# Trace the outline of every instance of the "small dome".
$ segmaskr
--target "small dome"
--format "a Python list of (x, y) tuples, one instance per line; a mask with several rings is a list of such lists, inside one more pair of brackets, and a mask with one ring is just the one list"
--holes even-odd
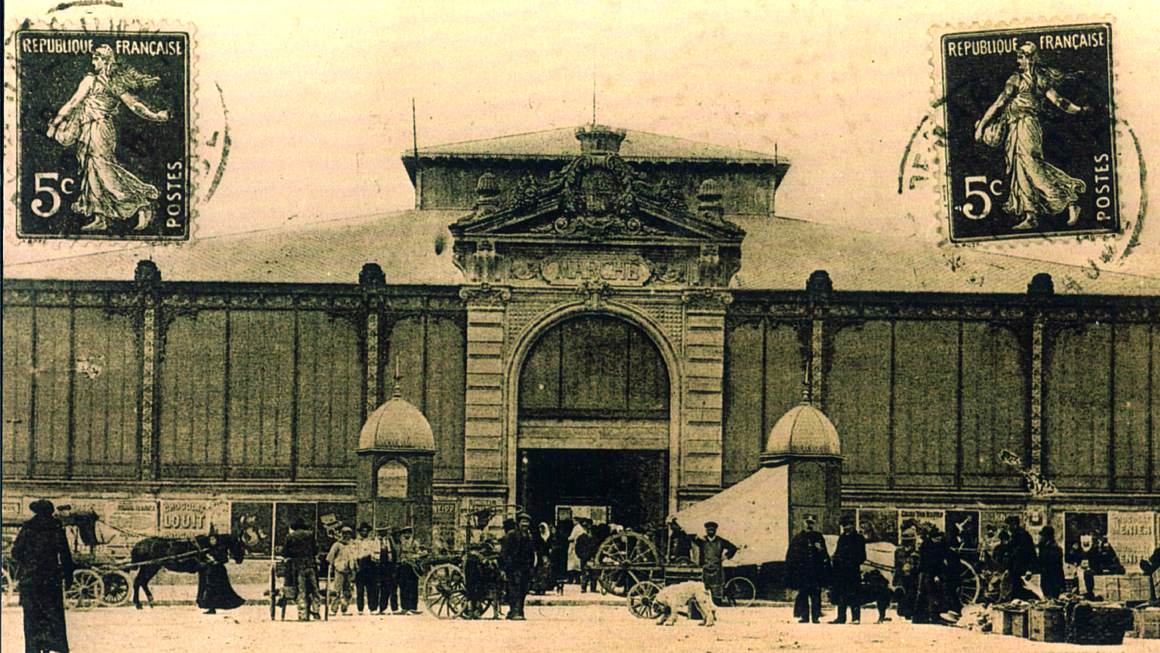
[(815, 456), (841, 456), (841, 448), (837, 432), (831, 421), (819, 410), (806, 402), (789, 410), (772, 428), (762, 457), (782, 457), (792, 455)]
[(707, 178), (701, 182), (698, 189), (697, 198), (708, 201), (717, 200), (723, 196), (723, 192), (720, 184), (714, 178)]
[(373, 411), (361, 430), (359, 441), (359, 450), (384, 450), (435, 451), (435, 443), (432, 429), (428, 421), (419, 409), (397, 394)]

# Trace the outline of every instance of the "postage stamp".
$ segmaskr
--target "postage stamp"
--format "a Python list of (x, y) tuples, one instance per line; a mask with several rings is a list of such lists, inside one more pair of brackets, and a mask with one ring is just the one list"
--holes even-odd
[(14, 36), (15, 64), (15, 155), (17, 236), (24, 239), (183, 241), (190, 238), (192, 217), (191, 41), (189, 31), (32, 29), (17, 30)]
[(952, 243), (1034, 237), (1119, 233), (1122, 228), (1118, 196), (1112, 25), (1109, 21), (1077, 24), (945, 32), (935, 34), (934, 81), (937, 114), (944, 142), (941, 188)]

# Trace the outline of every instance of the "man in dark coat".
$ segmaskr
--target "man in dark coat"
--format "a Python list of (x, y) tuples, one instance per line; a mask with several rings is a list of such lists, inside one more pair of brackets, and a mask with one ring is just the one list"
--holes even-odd
[(908, 619), (913, 617), (914, 604), (917, 594), (918, 568), (917, 539), (917, 528), (909, 527), (900, 534), (900, 545), (895, 551), (893, 581), (897, 603), (896, 611), (900, 617)]
[(786, 560), (788, 586), (798, 591), (795, 603), (794, 613), (803, 624), (811, 621), (819, 624), (821, 613), (821, 589), (829, 583), (831, 563), (823, 535), (813, 530), (817, 520), (816, 515), (808, 514), (804, 518), (804, 529), (792, 538), (787, 551)]
[(318, 545), (313, 531), (309, 530), (304, 520), (298, 517), (291, 524), (289, 533), (283, 546), (282, 554), (286, 558), (287, 586), (295, 588), (297, 597), (298, 617), (299, 621), (308, 621), (310, 617), (319, 618), (319, 607), (322, 602), (318, 591), (317, 566)]
[(737, 547), (726, 539), (717, 536), (718, 523), (710, 521), (704, 524), (706, 535), (702, 538), (698, 538), (696, 542), (699, 549), (699, 557), (705, 589), (709, 591), (715, 604), (719, 606), (724, 604), (724, 575), (723, 566), (724, 560), (731, 558), (737, 553)]
[(919, 527), (920, 541), (918, 548), (918, 567), (917, 590), (913, 606), (912, 621), (917, 624), (942, 624), (941, 614), (944, 610), (945, 586), (947, 574), (947, 563), (946, 543), (942, 532), (935, 524), (923, 523)]
[(1055, 539), (1054, 529), (1051, 525), (1041, 528), (1039, 535), (1038, 564), (1041, 588), (1046, 598), (1053, 599), (1057, 598), (1065, 590), (1064, 554), (1062, 549)]
[(529, 515), (521, 513), (518, 518), (516, 528), (504, 536), (501, 546), (501, 557), (502, 565), (507, 581), (507, 592), (510, 605), (507, 620), (525, 620), (524, 609), (524, 602), (530, 586), (531, 575), (535, 560), (535, 546), (530, 533), (531, 519)]
[(1033, 571), (1037, 568), (1037, 556), (1034, 542), (1030, 534), (1022, 527), (1020, 517), (1012, 515), (1006, 518), (1007, 529), (1010, 535), (1009, 549), (1006, 557), (1004, 573), (999, 602), (1003, 603), (1016, 599), (1028, 599), (1033, 596), (1025, 587), (1023, 579), (1024, 575)]
[(23, 608), (25, 647), (26, 653), (37, 653), (41, 651), (69, 652), (64, 612), (62, 580), (67, 588), (72, 586), (73, 562), (62, 523), (53, 516), (54, 506), (50, 501), (39, 499), (29, 506), (35, 515), (21, 527), (11, 550), (12, 557), (19, 565), (19, 582), (20, 602)]
[(861, 565), (866, 559), (865, 538), (855, 530), (855, 519), (851, 514), (841, 520), (841, 531), (832, 560), (833, 574), (832, 596), (838, 610), (837, 618), (829, 623), (846, 623), (847, 606), (849, 608), (852, 624), (859, 624), (861, 609)]
[(399, 568), (398, 542), (394, 538), (391, 527), (378, 528), (378, 544), (379, 548), (378, 559), (378, 586), (379, 594), (377, 602), (378, 614), (384, 614), (389, 607), (392, 613), (397, 613), (399, 609), (398, 578)]
[(1158, 603), (1156, 592), (1156, 584), (1152, 577), (1155, 572), (1160, 568), (1160, 547), (1157, 547), (1148, 558), (1140, 560), (1139, 565), (1143, 573), (1148, 576), (1149, 582), (1150, 598), (1149, 603), (1156, 606)]

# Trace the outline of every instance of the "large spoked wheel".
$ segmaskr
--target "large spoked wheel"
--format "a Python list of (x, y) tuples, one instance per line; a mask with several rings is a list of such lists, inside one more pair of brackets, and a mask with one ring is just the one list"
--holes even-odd
[(598, 581), (605, 592), (618, 596), (625, 596), (638, 583), (651, 580), (659, 568), (659, 554), (652, 542), (646, 536), (630, 531), (624, 531), (608, 537), (598, 548), (595, 559), (596, 564), (603, 568)]
[(125, 604), (131, 595), (132, 579), (125, 571), (116, 570), (104, 573), (101, 578), (104, 592), (101, 596), (101, 604), (105, 606), (119, 606)]
[(436, 566), (427, 573), (422, 582), (422, 595), (429, 612), (440, 619), (453, 619), (462, 615), (467, 606), (465, 579), (463, 572), (457, 565), (448, 563)]
[(724, 598), (727, 605), (737, 607), (747, 607), (751, 605), (755, 599), (756, 593), (754, 584), (748, 579), (744, 577), (738, 576), (731, 579), (725, 583), (724, 590)]
[(634, 616), (644, 619), (654, 619), (659, 617), (660, 613), (655, 604), (654, 600), (660, 589), (658, 585), (649, 581), (643, 581), (636, 584), (627, 593), (629, 608)]
[(70, 609), (89, 609), (99, 604), (104, 594), (104, 585), (100, 575), (95, 571), (88, 569), (74, 570), (73, 577), (73, 585), (64, 592), (65, 606)]
[(978, 600), (981, 590), (981, 580), (975, 568), (969, 563), (965, 561), (960, 561), (961, 564), (958, 591), (958, 598), (964, 606), (972, 604)]

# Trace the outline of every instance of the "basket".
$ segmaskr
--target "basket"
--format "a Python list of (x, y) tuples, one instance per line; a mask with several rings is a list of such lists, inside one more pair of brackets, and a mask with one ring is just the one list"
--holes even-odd
[(1028, 612), (1026, 608), (1006, 608), (1000, 607), (995, 610), (995, 632), (1005, 635), (1011, 635), (1024, 638), (1028, 638)]
[(1125, 631), (1131, 627), (1132, 612), (1116, 604), (1079, 602), (1066, 606), (1066, 623), (1067, 642), (1075, 644), (1096, 645), (1121, 645)]

